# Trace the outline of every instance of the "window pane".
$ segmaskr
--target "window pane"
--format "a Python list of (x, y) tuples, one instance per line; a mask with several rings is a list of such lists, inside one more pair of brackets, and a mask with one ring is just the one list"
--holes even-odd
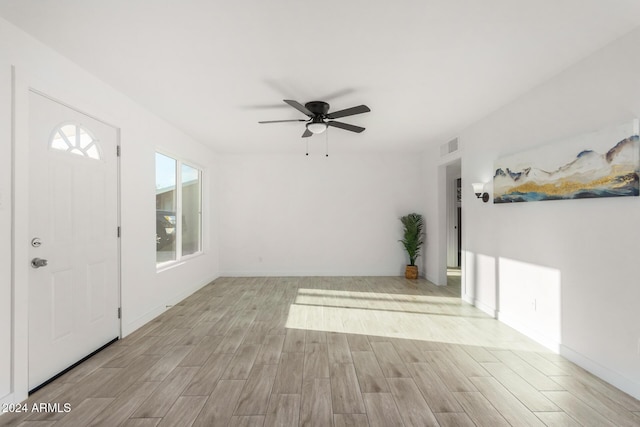
[(91, 145), (86, 151), (87, 156), (94, 159), (100, 159), (100, 156), (96, 145), (94, 144), (95, 145)]
[(59, 130), (55, 135), (51, 142), (51, 147), (58, 150), (66, 151), (70, 148), (62, 134), (61, 134)]
[(85, 131), (85, 129), (80, 128), (79, 131), (79, 145), (81, 149), (86, 149), (86, 148), (89, 144), (93, 142), (93, 138)]
[(51, 149), (63, 151), (72, 154), (93, 159), (100, 160), (100, 150), (98, 141), (94, 139), (89, 130), (86, 129), (77, 124), (67, 124), (57, 129), (51, 138), (49, 142)]
[(176, 258), (176, 160), (158, 153), (156, 153), (156, 237), (157, 263), (160, 263), (177, 259)]
[(60, 130), (61, 130), (64, 135), (69, 143), (73, 146), (75, 146), (76, 138), (76, 125), (72, 125), (70, 124), (68, 125), (62, 126)]
[(182, 192), (182, 255), (185, 256), (200, 251), (201, 224), (200, 215), (201, 183), (199, 170), (183, 164), (181, 168)]

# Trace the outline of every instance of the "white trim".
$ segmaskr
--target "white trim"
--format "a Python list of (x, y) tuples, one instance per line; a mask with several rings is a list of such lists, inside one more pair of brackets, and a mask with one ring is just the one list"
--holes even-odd
[(437, 286), (443, 286), (447, 284), (441, 284), (437, 283), (437, 276), (435, 276), (432, 274), (425, 274), (424, 277), (427, 280)]
[(32, 92), (50, 100), (84, 115), (94, 120), (116, 129), (119, 129), (119, 127), (107, 121), (101, 119), (75, 107), (59, 99), (39, 90), (29, 86), (28, 90)]
[[(457, 160), (461, 160), (462, 158), (462, 148), (459, 144), (458, 149), (458, 150), (441, 157), (440, 158), (438, 162), (438, 166), (448, 165), (449, 164)], [(458, 142), (460, 145), (460, 141), (458, 138)]]
[(470, 300), (466, 298), (463, 299), (467, 302), (468, 302), (480, 310), (492, 317), (497, 319), (497, 313), (495, 309), (495, 308), (489, 306), (481, 302), (476, 299)]
[[(122, 208), (121, 195), (122, 194), (121, 187), (121, 158), (122, 154), (121, 141), (121, 128), (117, 127), (116, 130), (117, 145), (116, 149), (117, 151), (116, 159), (117, 177), (117, 219), (116, 219), (119, 232), (119, 236), (117, 240), (117, 249), (118, 253), (116, 262), (117, 266), (117, 278), (118, 282), (117, 287), (117, 298), (120, 311), (122, 307), (122, 229), (121, 212)], [(119, 338), (123, 337), (122, 333), (123, 329), (122, 324), (123, 324), (121, 314), (118, 321), (119, 323)]]
[(559, 351), (560, 355), (579, 366), (590, 372), (599, 378), (609, 383), (615, 387), (632, 396), (637, 399), (640, 399), (640, 383), (634, 381), (628, 378), (623, 375), (608, 368), (572, 349), (564, 345), (560, 345)]
[[(167, 300), (162, 306), (156, 307), (129, 323), (122, 322), (123, 326), (123, 330), (122, 337), (124, 338), (154, 319), (158, 316), (163, 313), (173, 305), (175, 305), (215, 280), (220, 276), (212, 276), (211, 278), (206, 280), (175, 295)], [(126, 311), (123, 311), (122, 319), (126, 319)]]
[(10, 306), (11, 312), (10, 317), (11, 321), (10, 332), (10, 371), (9, 395), (2, 400), (2, 403), (8, 403), (4, 400), (9, 397), (13, 399), (15, 388), (15, 372), (16, 342), (15, 335), (16, 331), (15, 320), (16, 315), (15, 298), (16, 293), (15, 288), (15, 259), (16, 237), (15, 229), (16, 227), (16, 192), (15, 188), (16, 176), (16, 164), (15, 160), (16, 146), (16, 140), (15, 136), (16, 130), (16, 124), (15, 120), (16, 114), (16, 79), (15, 66), (11, 65), (11, 81), (10, 94), (11, 98), (10, 137), (11, 138), (10, 145), (11, 166), (10, 179), (10, 201), (12, 209), (10, 213), (11, 223), (11, 237), (10, 284)]
[[(164, 312), (167, 308), (157, 307), (137, 318), (130, 323), (122, 322), (122, 338), (124, 338), (132, 333)], [(126, 307), (123, 307), (122, 312), (122, 320), (126, 318)]]
[(15, 172), (13, 186), (14, 243), (13, 248), (13, 376), (12, 390), (14, 402), (19, 402), (27, 398), (28, 394), (28, 286), (24, 285), (29, 283), (29, 247), (25, 242), (29, 241), (29, 220), (27, 215), (18, 215), (18, 212), (28, 212), (29, 201), (28, 197), (30, 165), (29, 158), (28, 123), (28, 112), (29, 104), (28, 99), (29, 89), (27, 83), (28, 78), (21, 68), (14, 67), (14, 85), (13, 89), (15, 106), (12, 119), (14, 132), (13, 142), (14, 148), (14, 162)]
[(204, 253), (201, 249), (200, 251), (184, 256), (179, 260), (172, 260), (160, 263), (156, 263), (156, 273), (160, 273), (180, 266), (193, 259), (204, 255)]
[[(0, 405), (15, 403), (19, 403), (18, 402), (14, 400), (14, 394), (12, 393), (9, 394), (1, 398), (0, 399)], [(3, 415), (4, 415), (4, 413), (0, 411), (0, 417)], [(2, 420), (2, 418), (0, 418), (0, 420)]]
[[(15, 270), (14, 266), (15, 256), (15, 223), (16, 219), (15, 210), (15, 186), (14, 188), (16, 170), (15, 163), (15, 107), (15, 69), (14, 65), (2, 63), (2, 67), (8, 66), (9, 70), (9, 87), (8, 94), (10, 98), (8, 127), (9, 125), (9, 155), (10, 163), (8, 195), (10, 209), (8, 213), (10, 225), (10, 241), (8, 267), (9, 267), (8, 277), (9, 318), (9, 335), (8, 362), (9, 375), (8, 376), (8, 387), (7, 394), (0, 398), (0, 404), (15, 403), (14, 399), (15, 379), (15, 312)], [(3, 74), (3, 84), (5, 83)]]
[(555, 353), (559, 353), (561, 344), (554, 339), (525, 325), (516, 318), (498, 311), (496, 318), (505, 324), (509, 326), (552, 351)]
[(307, 276), (312, 277), (344, 277), (348, 276), (365, 277), (396, 277), (404, 280), (404, 267), (401, 271), (373, 271), (369, 270), (365, 271), (291, 271), (259, 271), (231, 270), (221, 271), (219, 277), (303, 277)]
[(431, 240), (435, 240), (433, 247), (435, 253), (437, 278), (433, 283), (440, 285), (446, 285), (448, 280), (447, 274), (448, 270), (447, 265), (447, 240), (448, 236), (447, 229), (447, 208), (446, 204), (447, 196), (447, 172), (448, 164), (439, 164), (437, 170), (437, 181), (438, 183), (436, 193), (436, 228), (435, 236), (432, 234)]
[(200, 164), (191, 160), (187, 159), (180, 155), (176, 154), (169, 150), (167, 150), (161, 147), (155, 147), (155, 152), (174, 159), (179, 160), (183, 163), (187, 164), (189, 166), (199, 170), (203, 172), (206, 168)]
[(446, 213), (447, 241), (447, 257), (446, 261), (447, 267), (458, 267), (458, 253), (462, 249), (458, 247), (458, 220), (457, 187), (457, 180), (462, 178), (459, 176), (455, 177), (449, 176), (446, 182), (446, 186), (447, 190), (446, 199), (447, 206)]

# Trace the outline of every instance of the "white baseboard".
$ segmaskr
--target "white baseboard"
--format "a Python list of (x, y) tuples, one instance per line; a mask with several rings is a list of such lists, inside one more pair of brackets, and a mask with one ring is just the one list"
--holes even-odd
[[(122, 339), (135, 331), (147, 323), (151, 321), (161, 314), (167, 309), (163, 308), (157, 307), (139, 317), (131, 322), (122, 324)], [(126, 318), (126, 312), (123, 312), (123, 318)]]
[[(18, 402), (14, 401), (15, 397), (14, 393), (9, 393), (9, 394), (1, 398), (0, 399), (0, 405), (3, 405), (15, 403), (20, 403)], [(2, 415), (3, 414), (0, 409), (0, 415)]]
[(639, 400), (640, 398), (640, 383), (627, 378), (621, 374), (606, 367), (596, 362), (576, 351), (564, 345), (560, 345), (560, 355), (605, 381), (617, 388)]
[(165, 305), (175, 305), (191, 295), (202, 288), (218, 278), (220, 276), (215, 276), (197, 284), (173, 296)]
[(126, 324), (123, 321), (122, 330), (122, 339), (136, 330), (154, 319), (168, 309), (166, 305), (174, 305), (196, 292), (198, 290), (210, 283), (220, 276), (216, 276), (206, 280), (175, 295), (165, 302), (160, 306), (154, 308), (145, 314)]
[(494, 308), (479, 301), (475, 299), (469, 301), (465, 298), (463, 298), (463, 299), (476, 307), (490, 316), (494, 318), (497, 318), (497, 314)]
[(347, 277), (351, 276), (358, 277), (397, 277), (404, 276), (404, 270), (400, 271), (380, 271), (376, 272), (366, 271), (341, 272), (323, 271), (292, 271), (253, 271), (249, 272), (245, 271), (236, 271), (230, 270), (220, 272), (220, 277)]
[(444, 284), (438, 283), (438, 277), (431, 274), (426, 274), (424, 277), (426, 280), (437, 286), (445, 286), (446, 284), (445, 282)]
[[(559, 354), (567, 359), (617, 388), (639, 400), (640, 398), (640, 383), (636, 382), (613, 370), (596, 362), (580, 353), (560, 343), (556, 340), (519, 322), (516, 318), (507, 314), (501, 312), (497, 312), (495, 317), (502, 322), (518, 331), (552, 351)], [(463, 296), (463, 300), (470, 303), (490, 315), (492, 311), (490, 307), (482, 307), (482, 304), (475, 300), (471, 300), (468, 296)]]
[(524, 324), (514, 317), (502, 312), (498, 312), (496, 318), (502, 322), (525, 335), (555, 353), (559, 353), (561, 344), (557, 340), (531, 328)]

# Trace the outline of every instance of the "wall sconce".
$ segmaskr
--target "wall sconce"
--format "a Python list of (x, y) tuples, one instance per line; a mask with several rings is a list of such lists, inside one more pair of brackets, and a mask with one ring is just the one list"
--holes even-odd
[(485, 201), (485, 203), (489, 201), (489, 195), (488, 193), (484, 191), (485, 185), (485, 183), (473, 183), (472, 186), (473, 186), (473, 190), (477, 198), (481, 198), (484, 203)]

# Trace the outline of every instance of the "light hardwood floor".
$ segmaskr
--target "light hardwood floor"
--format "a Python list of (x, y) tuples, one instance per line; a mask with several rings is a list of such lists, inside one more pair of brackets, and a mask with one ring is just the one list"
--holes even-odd
[(625, 394), (458, 299), (459, 287), (436, 287), (427, 282), (385, 277), (311, 277), (307, 278), (220, 278), (129, 336), (102, 351), (31, 396), (26, 404), (49, 402), (72, 405), (69, 413), (38, 412), (0, 416), (0, 425), (39, 426), (349, 426), (596, 426), (640, 426), (640, 401)]

